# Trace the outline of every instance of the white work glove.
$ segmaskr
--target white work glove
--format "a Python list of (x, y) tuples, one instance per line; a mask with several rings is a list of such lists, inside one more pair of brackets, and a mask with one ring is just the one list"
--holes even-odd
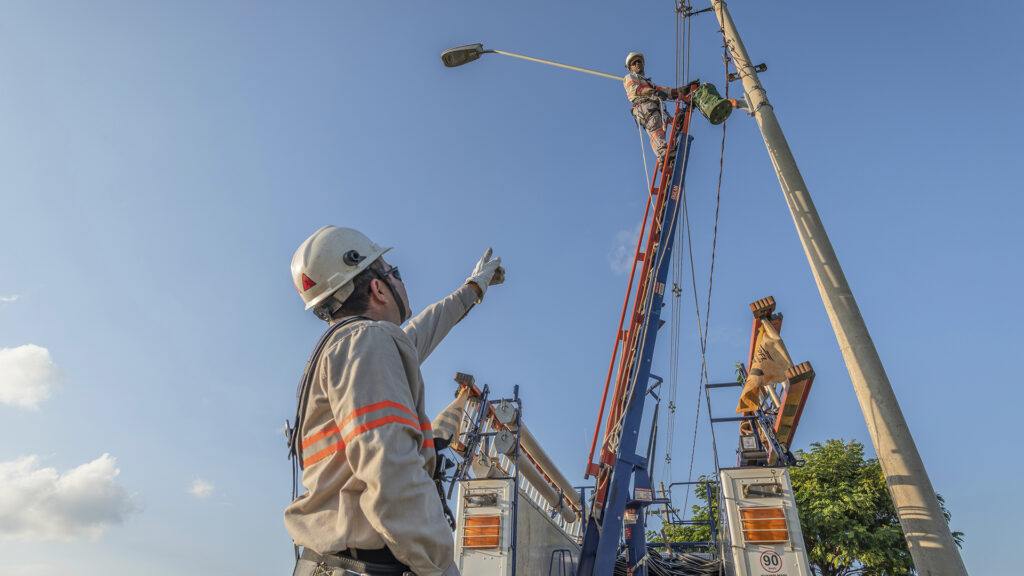
[(501, 264), (500, 256), (491, 260), (492, 249), (488, 248), (465, 283), (472, 283), (476, 284), (480, 291), (480, 296), (478, 303), (482, 300), (485, 293), (489, 285), (500, 284), (504, 281), (505, 275), (505, 271)]

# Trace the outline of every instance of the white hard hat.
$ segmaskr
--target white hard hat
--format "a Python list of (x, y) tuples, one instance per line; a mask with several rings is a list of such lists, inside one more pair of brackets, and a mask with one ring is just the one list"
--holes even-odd
[(306, 305), (307, 310), (316, 306), (337, 292), (337, 300), (344, 301), (353, 291), (352, 280), (391, 248), (383, 248), (355, 229), (332, 226), (325, 226), (315, 232), (300, 245), (293, 257), (291, 264), (291, 272), (295, 286)]
[(627, 55), (626, 59), (625, 66), (628, 70), (630, 68), (630, 64), (634, 59), (639, 58), (641, 62), (645, 62), (644, 54), (637, 52), (632, 52)]

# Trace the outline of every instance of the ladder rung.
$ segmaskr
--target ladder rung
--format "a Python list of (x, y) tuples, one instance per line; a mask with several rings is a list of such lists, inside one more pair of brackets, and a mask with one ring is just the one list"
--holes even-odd
[(723, 383), (717, 383), (707, 384), (705, 387), (710, 389), (713, 388), (739, 387), (744, 386), (744, 383), (738, 382), (727, 382)]
[(712, 418), (711, 421), (712, 423), (727, 422), (736, 422), (749, 421), (756, 420), (756, 416), (739, 416), (735, 417), (728, 417)]

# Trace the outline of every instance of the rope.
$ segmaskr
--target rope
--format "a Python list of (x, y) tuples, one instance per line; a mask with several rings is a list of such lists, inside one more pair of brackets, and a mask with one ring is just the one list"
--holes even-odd
[[(646, 191), (648, 187), (648, 182), (650, 182), (650, 177), (646, 157), (645, 146), (643, 138), (643, 130), (640, 126), (639, 122), (636, 122), (638, 130), (638, 135), (640, 139), (640, 144), (641, 154), (644, 166), (645, 174), (645, 183), (644, 185)], [(649, 189), (647, 193), (649, 196)]]
[[(620, 417), (606, 437), (605, 445), (611, 452), (617, 452), (621, 438), (620, 434), (624, 418)], [(630, 386), (624, 392), (619, 405), (619, 414), (624, 416), (630, 402), (633, 393), (638, 382), (634, 379)], [(639, 346), (634, 353), (632, 358), (634, 362), (643, 356), (646, 342), (641, 336), (645, 335), (638, 330), (636, 336)], [(662, 250), (658, 260), (651, 269), (651, 276), (648, 280), (647, 286), (650, 291), (655, 279), (654, 275), (661, 266), (666, 253)], [(674, 212), (668, 226), (663, 220), (661, 224), (663, 236), (672, 233), (678, 220), (677, 213)], [(682, 161), (680, 158), (686, 158), (690, 138), (684, 138), (684, 148), (681, 157), (677, 151), (677, 161)], [(644, 310), (644, 315), (649, 317), (651, 301), (646, 298), (643, 302)], [(631, 343), (625, 343), (624, 355), (628, 347)], [(657, 218), (657, 213), (652, 217)], [(629, 370), (633, 366), (627, 366)], [(652, 329), (648, 325), (648, 330)], [(640, 304), (639, 300), (636, 304)], [(646, 386), (646, 382), (642, 384)]]
[[(643, 130), (640, 126), (640, 122), (636, 122), (637, 128), (637, 134), (640, 138), (640, 157), (643, 161), (644, 185), (644, 189), (649, 196), (650, 192), (647, 188), (650, 179), (650, 171), (647, 167), (647, 148), (644, 144), (643, 137)], [(603, 443), (602, 446), (606, 446), (610, 451), (618, 451), (618, 431), (622, 426), (622, 421), (620, 420), (609, 430), (605, 430), (605, 439), (611, 437), (611, 441)], [(643, 238), (643, 230), (641, 230), (640, 235), (641, 241)], [(625, 355), (626, 351), (626, 345), (624, 344), (623, 354)], [(600, 425), (600, 417), (598, 417), (598, 425)]]
[[(710, 315), (710, 310), (717, 245), (717, 229), (720, 211), (720, 201), (721, 189), (724, 172), (724, 156), (726, 136), (726, 126), (723, 122), (720, 152), (719, 172), (717, 181), (713, 239), (707, 298), (703, 330), (700, 325), (700, 310), (696, 293), (695, 275), (692, 252), (692, 241), (690, 247), (691, 271), (693, 282), (695, 306), (697, 310), (698, 328), (701, 345), (701, 370), (697, 398), (697, 415), (695, 420), (692, 449), (687, 482), (692, 481), (692, 474), (697, 434), (697, 428), (699, 424), (700, 402), (701, 391), (707, 398), (709, 416), (710, 414), (710, 402), (709, 395), (705, 386), (709, 381), (706, 362), (706, 354)], [(728, 99), (729, 91), (729, 82), (728, 78), (729, 68), (728, 47), (723, 33), (723, 57), (725, 77), (725, 98)], [(713, 424), (710, 424), (714, 459), (716, 475), (720, 468), (718, 459), (717, 446)], [(688, 238), (690, 234), (688, 211), (686, 211), (686, 223)], [(686, 510), (690, 492), (688, 490), (683, 509)], [(686, 208), (686, 196), (684, 188), (684, 211)]]

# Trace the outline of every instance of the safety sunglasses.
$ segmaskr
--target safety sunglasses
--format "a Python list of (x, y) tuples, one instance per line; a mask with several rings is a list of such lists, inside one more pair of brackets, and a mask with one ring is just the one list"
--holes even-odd
[(397, 281), (403, 282), (402, 277), (397, 266), (394, 266), (382, 274), (382, 277), (385, 278), (390, 275), (394, 276)]

